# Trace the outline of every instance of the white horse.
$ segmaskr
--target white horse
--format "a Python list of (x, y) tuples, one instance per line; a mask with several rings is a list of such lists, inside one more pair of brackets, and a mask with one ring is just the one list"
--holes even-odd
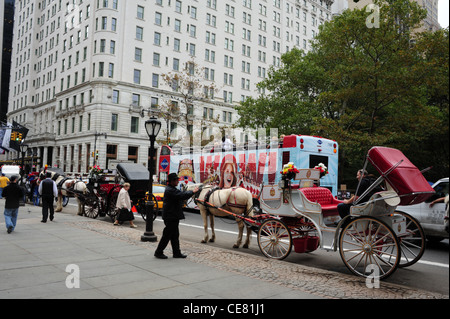
[[(225, 189), (218, 189), (209, 194), (209, 198), (206, 199), (213, 207), (210, 207), (204, 203), (206, 196), (211, 191), (212, 187), (201, 184), (192, 184), (186, 187), (189, 190), (193, 190), (196, 186), (203, 185), (203, 188), (198, 196), (196, 196), (197, 202), (204, 224), (205, 236), (201, 243), (207, 243), (209, 236), (208, 231), (207, 218), (209, 214), (210, 220), (210, 224), (212, 235), (208, 242), (215, 242), (214, 220), (214, 216), (228, 216), (230, 215), (216, 208), (218, 208), (243, 216), (253, 216), (254, 211), (252, 194), (244, 188), (236, 187)], [(242, 219), (236, 216), (239, 231), (237, 241), (233, 246), (233, 248), (239, 248), (242, 242), (244, 223)], [(247, 238), (242, 248), (248, 248), (250, 242), (251, 232), (251, 228), (247, 225)]]
[[(87, 190), (86, 184), (80, 180), (76, 179), (65, 179), (65, 176), (61, 175), (57, 176), (55, 180), (54, 178), (56, 173), (52, 172), (51, 178), (54, 180), (58, 188), (58, 192), (57, 203), (56, 207), (55, 212), (61, 212), (63, 208), (62, 201), (64, 196), (72, 197), (72, 196), (76, 198), (78, 203), (78, 210), (77, 215), (83, 215), (82, 204), (77, 194), (86, 194)], [(45, 173), (41, 172), (40, 176), (40, 180), (45, 179)]]
[[(58, 192), (57, 206), (55, 210), (57, 212), (61, 212), (63, 207), (62, 202), (63, 196), (67, 196), (70, 197), (74, 196), (77, 200), (78, 204), (78, 210), (77, 215), (83, 215), (82, 203), (78, 195), (81, 194), (86, 194), (87, 190), (86, 184), (82, 181), (78, 179), (66, 179), (62, 184)], [(58, 182), (57, 183), (58, 186)]]

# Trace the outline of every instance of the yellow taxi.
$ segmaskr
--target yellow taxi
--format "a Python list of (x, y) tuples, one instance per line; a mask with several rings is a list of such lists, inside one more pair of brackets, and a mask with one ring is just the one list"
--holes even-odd
[(161, 184), (153, 184), (153, 194), (155, 197), (156, 203), (157, 201), (156, 207), (158, 211), (161, 211), (163, 207), (163, 202), (164, 196), (165, 186)]

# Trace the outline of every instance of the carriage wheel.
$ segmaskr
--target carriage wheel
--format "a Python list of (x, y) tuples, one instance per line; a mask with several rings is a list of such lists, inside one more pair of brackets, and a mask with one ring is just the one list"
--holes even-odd
[(98, 199), (94, 196), (89, 196), (85, 201), (83, 204), (83, 209), (84, 215), (90, 218), (92, 218), (94, 219), (98, 217), (100, 209), (100, 207)]
[(69, 196), (63, 196), (62, 201), (62, 206), (65, 207), (66, 207), (69, 201)]
[(122, 186), (121, 185), (113, 187), (109, 192), (108, 195), (108, 201), (106, 209), (107, 209), (106, 213), (110, 216), (111, 220), (114, 222), (120, 210), (116, 208), (116, 206), (118, 195)]
[(373, 217), (360, 217), (351, 221), (341, 232), (339, 240), (339, 247), (341, 258), (349, 270), (354, 274), (365, 277), (374, 276), (380, 279), (386, 278), (392, 274), (398, 266), (400, 260), (401, 250), (399, 241), (395, 234), (390, 227), (383, 222)]
[[(145, 199), (141, 199), (138, 203), (137, 207), (138, 211), (141, 215), (144, 221), (146, 221), (146, 212)], [(159, 212), (158, 207), (158, 201), (157, 201), (155, 196), (152, 193), (152, 199), (155, 204), (153, 208), (153, 222), (157, 217)]]
[(419, 222), (415, 218), (408, 214), (400, 211), (396, 211), (395, 214), (399, 214), (406, 218), (406, 229), (407, 235), (403, 236), (398, 236), (400, 242), (401, 250), (401, 258), (400, 262), (399, 267), (407, 267), (417, 262), (422, 256), (425, 250), (425, 234)]
[(288, 256), (292, 248), (292, 237), (289, 229), (284, 222), (274, 219), (270, 219), (263, 222), (259, 228), (257, 236), (258, 244), (261, 251), (266, 257), (274, 259), (282, 260)]

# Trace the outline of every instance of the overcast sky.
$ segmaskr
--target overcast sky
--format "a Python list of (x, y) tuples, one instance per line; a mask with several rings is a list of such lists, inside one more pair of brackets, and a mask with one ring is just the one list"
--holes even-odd
[(439, 15), (438, 18), (440, 24), (442, 28), (445, 28), (449, 26), (449, 0), (439, 0), (438, 15)]

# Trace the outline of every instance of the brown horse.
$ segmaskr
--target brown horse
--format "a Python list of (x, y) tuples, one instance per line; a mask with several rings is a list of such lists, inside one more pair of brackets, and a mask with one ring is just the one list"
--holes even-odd
[[(257, 210), (253, 206), (253, 201), (252, 194), (244, 188), (236, 187), (225, 189), (219, 189), (212, 191), (212, 186), (204, 186), (200, 193), (196, 199), (204, 224), (205, 236), (201, 243), (206, 243), (209, 237), (208, 232), (207, 218), (209, 215), (212, 235), (209, 241), (214, 243), (215, 239), (214, 222), (214, 216), (230, 216), (224, 210), (243, 216), (253, 216), (253, 212)], [(242, 242), (244, 223), (241, 218), (236, 217), (239, 231), (237, 241), (233, 246), (233, 248), (239, 248)], [(247, 226), (247, 238), (242, 248), (248, 248), (250, 242), (251, 228)], [(187, 189), (193, 189), (194, 187), (200, 185), (190, 184)], [(204, 203), (205, 201), (212, 205), (212, 207)], [(220, 210), (216, 208), (222, 208)]]

